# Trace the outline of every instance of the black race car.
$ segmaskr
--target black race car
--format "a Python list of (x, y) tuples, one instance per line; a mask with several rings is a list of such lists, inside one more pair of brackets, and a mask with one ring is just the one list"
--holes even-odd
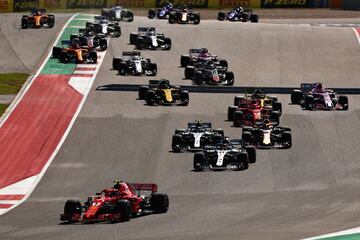
[(189, 102), (189, 95), (188, 91), (184, 90), (177, 86), (170, 85), (169, 80), (162, 79), (160, 80), (150, 80), (148, 86), (141, 86), (139, 89), (139, 99), (145, 100), (147, 104), (151, 106), (156, 105), (176, 105), (187, 106)]
[(291, 129), (288, 127), (274, 126), (267, 122), (262, 123), (264, 124), (260, 124), (254, 127), (244, 126), (242, 130), (242, 142), (245, 146), (250, 145), (254, 146), (258, 148), (279, 148), (286, 149), (291, 148), (292, 144), (292, 140)]
[(179, 23), (183, 24), (188, 23), (192, 23), (196, 25), (200, 23), (200, 14), (197, 12), (195, 12), (191, 9), (189, 9), (185, 7), (180, 7), (182, 8), (174, 9), (169, 14), (169, 20), (168, 20), (170, 24)]
[(149, 58), (145, 58), (140, 56), (140, 52), (138, 51), (124, 51), (121, 58), (117, 57), (115, 57), (114, 56), (112, 66), (113, 64), (113, 69), (118, 70), (119, 74), (122, 75), (138, 75), (155, 76), (157, 73), (157, 64), (152, 62)]
[(79, 29), (79, 34), (71, 34), (70, 37), (70, 41), (72, 41), (77, 38), (83, 48), (87, 47), (90, 49), (94, 49), (100, 51), (104, 51), (106, 50), (108, 45), (107, 42), (106, 36), (104, 34), (100, 33), (96, 35), (93, 32), (89, 31), (89, 32), (84, 29)]
[(193, 151), (202, 150), (205, 145), (212, 144), (216, 144), (220, 142), (224, 139), (224, 131), (221, 129), (212, 129), (211, 123), (205, 122), (203, 123), (198, 121), (194, 122), (188, 123), (188, 129), (176, 129), (174, 134), (172, 138), (172, 150), (175, 152), (179, 152), (184, 150), (188, 150)]
[(101, 33), (107, 36), (113, 37), (117, 38), (121, 36), (121, 28), (118, 22), (114, 22), (110, 21), (104, 17), (102, 16), (95, 16), (94, 18), (95, 20), (91, 22), (86, 22), (86, 31), (88, 32), (92, 32), (96, 35)]
[(248, 169), (250, 163), (256, 163), (256, 152), (255, 148), (251, 146), (241, 147), (237, 147), (230, 143), (223, 142), (216, 145), (209, 145), (205, 146), (203, 152), (199, 152), (195, 153), (193, 162), (193, 166), (195, 171), (201, 171), (209, 169), (216, 170), (243, 170)]
[(212, 61), (203, 60), (198, 62), (195, 66), (187, 66), (185, 69), (185, 79), (192, 79), (196, 85), (234, 85), (234, 76), (233, 72), (225, 70), (228, 69), (218, 65), (217, 65)]
[(170, 38), (166, 37), (163, 33), (156, 33), (155, 28), (153, 27), (139, 27), (137, 33), (130, 33), (130, 44), (136, 46), (136, 48), (140, 50), (144, 48), (149, 49), (155, 49), (170, 50), (171, 48), (172, 43)]
[(245, 22), (250, 21), (254, 23), (256, 23), (259, 21), (259, 17), (257, 14), (253, 14), (253, 11), (250, 9), (244, 9), (241, 7), (236, 7), (236, 8), (232, 10), (227, 13), (223, 12), (219, 12), (218, 15), (218, 20), (221, 21), (227, 20), (232, 21), (238, 21)]
[(115, 6), (111, 8), (106, 8), (102, 9), (101, 13), (101, 17), (102, 16), (112, 21), (123, 21), (132, 22), (134, 18), (134, 15), (132, 11), (128, 9), (126, 9), (121, 6)]
[(180, 62), (181, 67), (185, 67), (189, 65), (192, 66), (196, 66), (198, 62), (201, 62), (205, 60), (207, 61), (211, 61), (217, 65), (221, 66), (226, 70), (228, 66), (228, 62), (227, 61), (223, 59), (219, 59), (216, 55), (213, 55), (209, 53), (207, 48), (192, 48), (194, 49), (189, 49), (189, 55), (181, 55)]

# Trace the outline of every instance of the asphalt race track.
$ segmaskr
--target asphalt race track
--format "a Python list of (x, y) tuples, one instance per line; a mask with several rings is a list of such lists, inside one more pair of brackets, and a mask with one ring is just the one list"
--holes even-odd
[[(133, 23), (122, 23), (122, 38), (111, 40), (111, 45), (88, 98), (70, 134), (40, 183), (26, 202), (0, 218), (0, 239), (133, 239), (169, 239), (173, 240), (196, 239), (298, 239), (349, 228), (360, 225), (360, 166), (357, 148), (360, 135), (360, 96), (349, 96), (350, 110), (346, 112), (316, 112), (302, 111), (299, 106), (289, 105), (290, 95), (278, 95), (283, 104), (282, 125), (291, 125), (293, 136), (293, 147), (289, 150), (257, 151), (258, 161), (247, 170), (240, 172), (210, 172), (198, 173), (192, 171), (193, 153), (170, 153), (171, 137), (175, 128), (184, 128), (189, 121), (197, 119), (212, 122), (214, 126), (224, 128), (226, 134), (233, 138), (239, 138), (242, 130), (231, 127), (231, 123), (225, 121), (228, 105), (232, 104), (234, 94), (202, 93), (191, 93), (189, 107), (149, 107), (137, 99), (137, 92), (117, 91), (98, 91), (97, 87), (112, 84), (140, 84), (148, 82), (148, 77), (121, 77), (111, 70), (112, 57), (120, 55), (122, 51), (134, 49), (128, 44), (130, 32), (136, 30), (138, 26), (152, 25), (172, 38), (173, 46), (172, 51), (142, 51), (143, 56), (148, 56), (158, 63), (158, 78), (168, 78), (175, 84), (192, 84), (187, 80), (182, 80), (184, 70), (179, 67), (180, 55), (187, 52), (190, 47), (207, 47), (213, 53), (228, 60), (230, 70), (235, 72), (235, 86), (296, 87), (302, 82), (322, 81), (325, 87), (360, 87), (360, 47), (352, 28), (334, 28), (269, 24), (246, 24), (211, 21), (202, 21), (199, 26), (187, 25), (169, 25), (167, 21), (155, 20), (137, 17)], [(167, 214), (141, 217), (125, 223), (78, 225), (60, 224), (59, 215), (67, 198), (85, 198), (111, 184), (113, 179), (120, 179), (132, 182), (153, 182), (159, 184), (159, 191), (168, 192), (170, 199), (170, 208)], [(14, 26), (18, 19), (8, 19)], [(20, 35), (15, 28), (13, 38)]]

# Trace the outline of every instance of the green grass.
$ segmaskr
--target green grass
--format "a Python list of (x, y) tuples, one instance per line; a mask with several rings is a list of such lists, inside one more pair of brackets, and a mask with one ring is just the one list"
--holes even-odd
[(9, 105), (10, 104), (0, 104), (0, 116), (2, 116)]
[(1, 95), (8, 94), (17, 94), (20, 90), (24, 83), (27, 79), (29, 76), (29, 74), (23, 73), (8, 73), (4, 74), (0, 74), (0, 93)]

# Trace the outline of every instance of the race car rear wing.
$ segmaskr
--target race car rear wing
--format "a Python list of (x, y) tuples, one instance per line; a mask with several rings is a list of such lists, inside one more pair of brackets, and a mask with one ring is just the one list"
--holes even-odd
[(31, 8), (30, 11), (32, 13), (40, 12), (44, 14), (45, 12), (46, 14), (46, 9), (42, 8)]
[(71, 41), (69, 40), (62, 40), (61, 43), (62, 46), (67, 46), (71, 45)]
[(189, 55), (195, 55), (196, 56), (200, 54), (198, 53), (200, 53), (202, 49), (206, 49), (206, 53), (207, 52), (209, 51), (205, 48), (192, 48), (194, 49), (189, 49)]
[(154, 193), (155, 192), (157, 192), (158, 185), (157, 184), (147, 183), (130, 183), (130, 185), (135, 189), (133, 190), (142, 191), (150, 191)]
[(168, 80), (162, 79), (164, 80), (149, 80), (149, 85), (151, 86), (155, 86), (159, 85), (160, 81), (166, 81), (167, 84), (170, 84), (169, 80)]
[(138, 27), (138, 32), (140, 33), (144, 33), (150, 31), (154, 31), (155, 33), (155, 27)]
[(122, 54), (122, 56), (139, 56), (142, 54), (138, 51), (123, 51)]
[(94, 16), (94, 20), (98, 20), (96, 21), (107, 19), (103, 16)]
[[(212, 127), (211, 123), (209, 122), (202, 122), (201, 125), (202, 129), (203, 128), (211, 129)], [(196, 127), (198, 123), (194, 122), (190, 122), (192, 123), (188, 123), (188, 128), (194, 128)]]

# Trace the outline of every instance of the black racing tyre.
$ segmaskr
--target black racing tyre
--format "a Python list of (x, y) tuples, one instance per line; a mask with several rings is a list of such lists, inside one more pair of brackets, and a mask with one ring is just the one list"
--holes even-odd
[(282, 134), (282, 135), (281, 139), (285, 149), (288, 149), (292, 147), (292, 136), (290, 131), (284, 131)]
[(181, 105), (186, 106), (188, 105), (189, 101), (189, 95), (188, 91), (184, 90), (180, 92), (180, 97)]
[(312, 95), (309, 95), (305, 96), (305, 101), (304, 106), (306, 110), (313, 110), (313, 105), (315, 101), (313, 96)]
[(130, 33), (130, 35), (129, 40), (131, 45), (134, 45), (136, 42), (137, 37), (138, 39), (138, 34), (136, 33)]
[(115, 26), (114, 33), (113, 37), (118, 38), (121, 36), (121, 27), (119, 26)]
[(86, 22), (86, 28), (87, 28), (93, 25), (93, 23), (91, 22)]
[(184, 71), (185, 79), (192, 79), (194, 77), (195, 71), (194, 67), (192, 66), (186, 66)]
[(295, 89), (297, 90), (293, 90), (291, 93), (291, 103), (294, 104), (300, 104), (300, 103), (303, 98), (304, 97), (302, 92), (301, 91), (301, 90)]
[(182, 140), (182, 136), (179, 134), (174, 134), (172, 138), (172, 150), (175, 152), (180, 152), (181, 150)]
[(148, 18), (151, 19), (155, 18), (156, 14), (155, 10), (153, 9), (149, 9), (148, 12)]
[(247, 152), (240, 152), (237, 157), (237, 162), (239, 166), (240, 167), (236, 170), (245, 170), (249, 168), (249, 163), (248, 156)]
[(230, 71), (228, 72), (226, 72), (225, 78), (227, 81), (227, 85), (232, 86), (234, 83), (234, 73)]
[(340, 95), (338, 99), (338, 104), (340, 104), (343, 108), (343, 110), (348, 110), (348, 104), (349, 106), (348, 101), (348, 97), (346, 96)]
[(107, 40), (105, 39), (100, 39), (99, 46), (100, 51), (105, 51), (107, 49), (108, 45), (107, 44)]
[(251, 14), (250, 17), (250, 21), (253, 23), (258, 23), (259, 21), (259, 16), (255, 14)]
[(174, 14), (169, 14), (169, 21), (168, 19), (169, 24), (174, 24), (176, 20), (174, 19), (176, 18)]
[(256, 161), (256, 151), (255, 147), (251, 146), (246, 146), (245, 149), (248, 155), (248, 162), (251, 163), (255, 163)]
[(122, 199), (118, 201), (115, 206), (115, 212), (119, 214), (120, 214), (122, 222), (123, 221), (129, 221), (131, 218), (132, 213), (130, 201), (125, 199)]
[(134, 13), (130, 11), (128, 11), (126, 15), (126, 21), (129, 22), (133, 22), (134, 18)]
[(97, 53), (95, 52), (90, 52), (87, 57), (88, 60), (89, 58), (90, 62), (95, 63), (97, 63)]
[(144, 46), (143, 42), (143, 38), (137, 38), (135, 41), (135, 43), (136, 49), (141, 50), (142, 50)]
[(146, 97), (146, 101), (147, 105), (151, 106), (155, 105), (156, 101), (156, 94), (154, 90), (150, 89), (147, 92)]
[(219, 12), (218, 14), (218, 18), (216, 18), (220, 21), (224, 21), (226, 17), (226, 14), (223, 12)]
[(233, 121), (234, 112), (239, 109), (238, 108), (237, 106), (229, 106), (228, 109), (228, 115), (227, 117), (228, 121)]
[(233, 114), (233, 123), (235, 127), (240, 127), (242, 126), (242, 122), (244, 118), (243, 112), (241, 111), (235, 111)]
[(122, 59), (117, 57), (114, 57), (112, 63), (112, 69), (114, 70), (118, 70), (121, 62), (122, 62)]
[(81, 214), (81, 205), (80, 201), (76, 200), (67, 200), (64, 207), (64, 214), (70, 221), (73, 214)]
[(205, 82), (204, 81), (203, 75), (201, 71), (196, 71), (193, 79), (195, 84), (197, 85), (201, 85)]
[(184, 67), (188, 66), (191, 60), (190, 56), (186, 55), (181, 55), (180, 63), (181, 67)]
[(194, 14), (193, 22), (196, 26), (197, 25), (200, 23), (200, 15), (198, 14)]
[(224, 130), (220, 128), (216, 128), (218, 129), (214, 129), (213, 132), (219, 134), (223, 137), (224, 137)]
[(242, 142), (245, 144), (251, 144), (252, 142), (252, 136), (251, 132), (247, 131), (246, 132), (243, 128), (242, 137)]
[(245, 100), (247, 99), (243, 96), (235, 96), (234, 99), (234, 106), (240, 106), (240, 102), (244, 101)]
[(149, 86), (140, 86), (139, 91), (138, 98), (141, 100), (145, 99), (148, 91), (149, 90)]
[(186, 129), (176, 129), (175, 132), (175, 134), (183, 133), (186, 132)]
[(149, 66), (149, 71), (150, 69), (151, 73), (149, 76), (156, 76), (157, 74), (157, 64), (155, 63), (151, 63)]
[(21, 21), (21, 25), (22, 29), (27, 29), (28, 27), (28, 15), (23, 15)]
[(279, 111), (277, 112), (282, 113), (282, 103), (277, 101), (274, 101), (272, 105), (273, 112), (274, 111)]
[(275, 123), (276, 125), (280, 124), (280, 113), (277, 111), (271, 111), (269, 115), (269, 117), (270, 121)]
[(164, 42), (165, 46), (164, 50), (170, 50), (172, 46), (172, 42), (170, 38), (164, 38)]
[(219, 61), (219, 65), (225, 69), (226, 71), (228, 68), (228, 64), (227, 60), (222, 59), (220, 60)]
[(205, 154), (202, 152), (198, 152), (194, 154), (193, 165), (194, 170), (197, 171), (203, 171), (203, 167), (205, 163)]
[(120, 63), (118, 66), (118, 70), (117, 68), (119, 75), (125, 76), (127, 72), (127, 67), (125, 63)]
[(59, 59), (61, 63), (68, 63), (70, 62), (70, 58), (69, 53), (65, 52), (67, 51), (62, 50), (59, 54)]
[(169, 199), (167, 194), (165, 193), (153, 193), (151, 196), (150, 200), (150, 204), (151, 208), (154, 212), (155, 213), (159, 214), (167, 212), (169, 207)]
[(70, 37), (70, 41), (72, 41), (76, 38), (79, 38), (79, 34), (71, 34)]
[(55, 24), (55, 16), (51, 14), (49, 14), (48, 17), (48, 26), (49, 28), (53, 28)]
[(60, 56), (61, 51), (62, 53), (62, 49), (58, 47), (53, 47), (52, 52), (52, 57), (55, 58), (59, 58)]

